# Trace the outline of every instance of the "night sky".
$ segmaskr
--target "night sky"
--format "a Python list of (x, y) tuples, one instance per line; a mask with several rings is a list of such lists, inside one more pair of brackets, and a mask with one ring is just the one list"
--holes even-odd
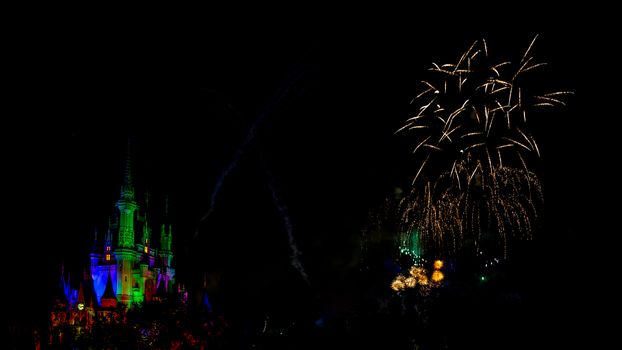
[[(434, 30), (407, 24), (348, 26), (328, 36), (317, 28), (281, 27), (270, 30), (235, 30), (235, 25), (186, 32), (181, 30), (111, 36), (104, 30), (87, 33), (66, 29), (32, 34), (32, 40), (16, 40), (2, 131), (5, 192), (4, 246), (14, 260), (8, 265), (11, 300), (28, 299), (31, 312), (38, 312), (48, 304), (46, 292), (57, 280), (62, 260), (75, 272), (85, 263), (96, 227), (102, 232), (118, 196), (128, 136), (132, 142), (137, 193), (150, 192), (150, 208), (162, 212), (165, 196), (169, 196), (178, 278), (191, 285), (200, 283), (205, 272), (217, 292), (217, 299), (229, 312), (281, 310), (293, 307), (317, 314), (356, 309), (359, 234), (368, 214), (397, 186), (406, 186), (414, 176), (407, 140), (392, 135), (407, 114), (409, 101), (419, 88), (418, 82), (430, 63), (454, 60), (475, 40), (484, 37), (493, 51), (513, 57), (521, 55), (535, 34), (541, 33), (534, 50), (536, 58), (549, 63), (540, 83), (552, 89), (575, 90), (568, 103), (537, 122), (534, 131), (544, 154), (538, 169), (543, 179), (545, 203), (542, 226), (528, 251), (533, 255), (515, 257), (526, 264), (522, 276), (531, 275), (541, 294), (534, 300), (551, 305), (544, 317), (573, 316), (567, 323), (578, 329), (581, 317), (592, 317), (589, 298), (595, 295), (593, 285), (576, 280), (604, 278), (605, 272), (597, 264), (608, 238), (600, 218), (608, 216), (600, 195), (610, 185), (608, 166), (609, 123), (617, 104), (605, 84), (613, 83), (608, 71), (615, 68), (610, 33), (604, 26), (586, 28), (573, 18), (566, 18), (551, 26), (463, 26)], [(290, 251), (282, 214), (275, 208), (269, 183), (287, 210), (303, 265), (311, 281), (310, 289), (289, 262)], [(210, 209), (210, 198), (220, 175), (232, 162), (253, 125), (255, 131), (216, 198), (213, 214), (202, 223), (199, 219)]]

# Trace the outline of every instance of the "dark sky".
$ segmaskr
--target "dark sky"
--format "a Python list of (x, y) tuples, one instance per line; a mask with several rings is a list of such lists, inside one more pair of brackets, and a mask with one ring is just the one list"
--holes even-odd
[[(163, 207), (164, 196), (169, 194), (180, 275), (192, 283), (205, 271), (221, 278), (217, 282), (233, 290), (244, 306), (275, 303), (290, 290), (304, 290), (303, 282), (289, 264), (289, 246), (282, 216), (275, 208), (268, 183), (272, 182), (288, 212), (303, 264), (311, 280), (310, 298), (330, 305), (348, 293), (348, 277), (357, 271), (359, 231), (368, 213), (396, 186), (406, 184), (412, 176), (407, 144), (391, 135), (407, 113), (409, 100), (418, 89), (419, 77), (431, 63), (453, 60), (475, 40), (485, 37), (491, 49), (515, 57), (523, 52), (535, 34), (541, 33), (534, 49), (537, 58), (548, 63), (545, 85), (575, 91), (567, 106), (555, 112), (537, 130), (542, 149), (542, 175), (544, 180), (546, 236), (536, 239), (540, 252), (551, 253), (554, 268), (562, 269), (582, 249), (590, 258), (601, 243), (592, 219), (599, 214), (596, 189), (608, 183), (602, 176), (599, 156), (605, 153), (607, 113), (614, 109), (606, 88), (613, 44), (605, 27), (585, 28), (571, 17), (553, 25), (479, 26), (458, 22), (454, 28), (400, 24), (347, 26), (333, 33), (320, 32), (318, 27), (233, 30), (235, 26), (126, 35), (110, 35), (104, 30), (86, 33), (67, 29), (37, 32), (30, 40), (16, 40), (8, 97), (8, 113), (4, 115), (2, 132), (7, 214), (4, 237), (11, 237), (11, 253), (42, 267), (33, 269), (18, 261), (11, 282), (29, 298), (43, 298), (38, 289), (57, 278), (60, 260), (83, 264), (95, 227), (102, 229), (117, 198), (127, 137), (132, 137), (135, 153), (135, 174), (138, 191), (150, 190), (152, 206)], [(208, 209), (217, 178), (231, 162), (258, 117), (256, 133), (223, 186), (210, 219), (200, 224), (199, 219)], [(573, 276), (566, 271), (557, 282)], [(198, 225), (200, 238), (192, 238)]]

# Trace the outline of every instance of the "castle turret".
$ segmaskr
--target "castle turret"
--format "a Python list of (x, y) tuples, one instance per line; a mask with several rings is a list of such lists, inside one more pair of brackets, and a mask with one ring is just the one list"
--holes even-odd
[(64, 263), (61, 263), (60, 279), (59, 280), (54, 291), (54, 304), (55, 302), (54, 308), (59, 310), (66, 309), (69, 303), (70, 287), (68, 282), (65, 278)]
[(172, 226), (169, 222), (168, 213), (169, 205), (167, 196), (165, 203), (165, 223), (161, 225), (160, 246), (160, 256), (162, 260), (162, 265), (167, 267), (171, 265), (171, 261), (173, 257), (172, 248)]
[(120, 248), (134, 248), (134, 225), (135, 213), (138, 207), (134, 197), (134, 189), (131, 170), (130, 146), (128, 141), (128, 148), (123, 183), (121, 187), (121, 193), (119, 201), (117, 203), (117, 207), (119, 210), (119, 237), (118, 244)]
[(95, 267), (99, 264), (99, 261), (101, 257), (100, 245), (99, 244), (98, 237), (98, 233), (97, 229), (95, 229), (94, 234), (94, 241), (92, 249), (90, 254), (90, 258), (91, 274), (93, 275), (95, 271)]
[(111, 222), (109, 218), (109, 227), (105, 237), (104, 250), (104, 262), (108, 262), (112, 261), (112, 239)]
[(128, 141), (128, 145), (123, 184), (121, 187), (121, 196), (117, 203), (117, 207), (119, 211), (118, 247), (114, 252), (118, 267), (116, 279), (116, 292), (118, 300), (127, 305), (131, 303), (132, 298), (133, 276), (133, 267), (134, 263), (137, 259), (135, 249), (135, 244), (134, 240), (135, 232), (134, 228), (135, 216), (138, 207), (134, 197), (134, 188), (132, 180), (130, 149), (130, 145)]
[[(161, 270), (161, 274), (163, 279), (164, 287), (167, 292), (171, 292), (175, 274), (175, 270), (170, 266), (173, 258), (172, 245), (172, 226), (169, 222), (161, 225), (160, 244), (160, 250), (158, 255), (160, 259), (162, 267)], [(165, 222), (168, 222), (168, 196), (165, 203)]]
[(158, 254), (161, 264), (161, 269), (162, 279), (161, 284), (164, 284), (164, 289), (170, 293), (175, 273), (175, 270), (171, 267), (171, 263), (173, 258), (173, 253), (171, 249), (172, 241), (172, 225), (163, 224), (161, 227), (161, 236), (160, 240), (161, 244), (161, 248)]
[(143, 246), (143, 252), (148, 254), (150, 252), (151, 238), (151, 229), (149, 226), (148, 221), (149, 199), (149, 193), (147, 193), (145, 197), (145, 210), (142, 234), (141, 243)]
[[(161, 242), (160, 248), (161, 250), (161, 256), (165, 256), (164, 252), (169, 252), (171, 251), (172, 239), (172, 225), (162, 224), (161, 229), (161, 238), (160, 236)], [(164, 265), (169, 266), (167, 265), (171, 265), (167, 259), (165, 263), (163, 260)]]
[(104, 238), (103, 245), (95, 243), (95, 250), (90, 254), (91, 260), (91, 276), (95, 293), (98, 301), (100, 301), (104, 292), (107, 281), (108, 275), (112, 274), (113, 280), (116, 276), (116, 269), (115, 262), (116, 262), (112, 244), (113, 240), (112, 229), (112, 223), (109, 217), (108, 224), (108, 228)]

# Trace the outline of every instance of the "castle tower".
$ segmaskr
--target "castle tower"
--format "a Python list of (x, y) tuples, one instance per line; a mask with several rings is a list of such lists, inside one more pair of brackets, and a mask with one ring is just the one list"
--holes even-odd
[[(123, 181), (121, 186), (120, 197), (116, 204), (116, 214), (108, 223), (108, 229), (103, 242), (96, 232), (93, 249), (90, 255), (91, 267), (91, 274), (97, 302), (111, 306), (113, 299), (129, 307), (136, 303), (150, 302), (160, 289), (165, 293), (172, 293), (175, 275), (175, 271), (171, 266), (173, 257), (172, 246), (172, 227), (165, 218), (159, 239), (161, 245), (153, 244), (159, 240), (151, 228), (148, 216), (149, 204), (149, 195), (146, 193), (144, 212), (138, 204), (135, 195), (129, 145), (125, 163)], [(168, 199), (165, 211), (168, 215)]]
[[(50, 315), (50, 344), (65, 344), (63, 337), (69, 326), (72, 331), (70, 337), (86, 332), (90, 332), (94, 322), (104, 316), (113, 315), (117, 306), (123, 305), (129, 308), (145, 303), (169, 300), (175, 286), (175, 271), (171, 264), (173, 259), (172, 242), (172, 226), (168, 220), (168, 199), (166, 203), (165, 215), (158, 240), (157, 231), (150, 226), (149, 195), (145, 195), (145, 205), (139, 207), (134, 188), (129, 142), (119, 200), (115, 204), (115, 213), (109, 218), (105, 236), (100, 234), (95, 230), (92, 249), (89, 255), (90, 274), (86, 268), (78, 290), (71, 288), (69, 281), (65, 279), (64, 269), (61, 267), (61, 276), (55, 298), (55, 305)], [(187, 291), (181, 286), (176, 286), (181, 300), (185, 302), (187, 298)]]
[[(172, 283), (174, 282), (175, 270), (170, 266), (173, 258), (172, 245), (172, 225), (167, 222), (161, 225), (160, 246), (159, 257), (162, 268), (161, 269), (162, 278), (160, 284), (164, 283), (164, 288), (167, 292), (171, 292)], [(168, 222), (168, 197), (165, 203), (165, 218)]]
[(120, 220), (119, 227), (119, 237), (118, 244), (119, 248), (134, 248), (134, 229), (135, 213), (138, 208), (134, 195), (134, 188), (132, 179), (130, 150), (130, 145), (128, 141), (127, 159), (126, 159), (123, 183), (121, 187), (120, 199), (117, 203), (117, 207), (119, 211), (119, 216)]
[(133, 277), (133, 268), (134, 264), (137, 260), (134, 237), (135, 235), (134, 225), (136, 212), (138, 208), (134, 195), (134, 188), (132, 180), (130, 149), (130, 145), (128, 141), (128, 146), (123, 183), (121, 187), (121, 191), (120, 198), (117, 203), (117, 207), (119, 211), (118, 245), (114, 253), (117, 262), (116, 285), (115, 289), (118, 300), (129, 307), (132, 299), (132, 288), (134, 284)]
[(93, 250), (90, 255), (91, 269), (91, 275), (97, 300), (100, 303), (106, 287), (108, 276), (111, 275), (114, 282), (116, 280), (116, 260), (113, 251), (113, 237), (112, 232), (113, 228), (113, 224), (109, 217), (107, 230), (102, 246), (96, 234), (96, 240), (93, 247)]

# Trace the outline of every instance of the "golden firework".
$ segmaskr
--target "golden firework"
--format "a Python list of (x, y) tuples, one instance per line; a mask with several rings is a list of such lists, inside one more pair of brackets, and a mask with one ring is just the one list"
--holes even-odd
[(415, 108), (414, 114), (409, 116), (396, 133), (411, 133), (414, 137), (414, 156), (417, 160), (412, 193), (403, 199), (403, 214), (404, 232), (419, 230), (423, 247), (453, 251), (460, 247), (466, 234), (477, 242), (484, 236), (496, 232), (505, 256), (507, 251), (508, 233), (530, 239), (537, 205), (543, 199), (538, 177), (528, 167), (528, 156), (540, 157), (540, 151), (534, 137), (529, 131), (527, 117), (535, 108), (565, 106), (564, 97), (573, 93), (568, 91), (546, 92), (530, 95), (525, 92), (538, 90), (524, 86), (528, 81), (522, 77), (544, 67), (545, 63), (536, 63), (531, 52), (537, 36), (535, 36), (518, 62), (503, 61), (493, 62), (486, 41), (476, 41), (453, 63), (439, 64), (433, 63), (430, 72), (431, 77), (422, 81), (423, 89), (411, 102)]

